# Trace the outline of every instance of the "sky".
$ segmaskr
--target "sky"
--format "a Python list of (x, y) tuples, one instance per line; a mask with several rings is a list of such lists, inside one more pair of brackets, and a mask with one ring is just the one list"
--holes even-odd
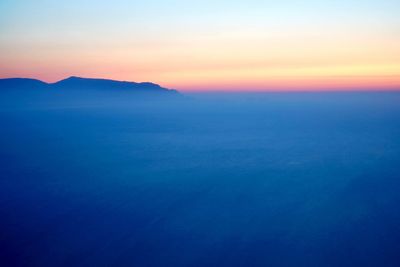
[(211, 91), (316, 90), (333, 90), (400, 89), (400, 0), (297, 0), (263, 1), (207, 0), (197, 1), (173, 0), (169, 1), (155, 0), (138, 1), (118, 0), (111, 1), (81, 0), (0, 0), (0, 78), (15, 77), (37, 78), (51, 83), (70, 76), (105, 78), (141, 82), (148, 81), (183, 91)]

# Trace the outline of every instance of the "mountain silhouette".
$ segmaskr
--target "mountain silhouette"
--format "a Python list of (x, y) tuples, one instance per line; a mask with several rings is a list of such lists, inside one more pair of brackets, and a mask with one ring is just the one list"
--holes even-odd
[(46, 83), (40, 80), (24, 78), (12, 78), (0, 79), (0, 90), (50, 90), (80, 90), (100, 90), (105, 91), (110, 90), (143, 93), (166, 93), (177, 94), (176, 90), (164, 88), (157, 84), (146, 82), (138, 83), (134, 82), (120, 81), (104, 79), (85, 78), (73, 76), (54, 83)]
[(0, 90), (4, 90), (9, 89), (9, 90), (22, 89), (44, 89), (49, 87), (49, 84), (46, 83), (39, 80), (34, 79), (22, 78), (8, 78), (4, 79), (0, 79)]

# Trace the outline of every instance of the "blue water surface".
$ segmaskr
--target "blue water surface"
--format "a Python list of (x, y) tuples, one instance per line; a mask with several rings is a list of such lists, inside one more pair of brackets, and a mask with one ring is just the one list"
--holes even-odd
[(89, 99), (64, 99), (59, 96), (39, 100), (13, 96), (3, 96), (0, 113), (0, 266), (34, 267), (93, 266), (301, 266), (334, 267), (359, 266), (400, 266), (400, 93), (361, 93), (293, 93), (188, 95), (178, 100), (162, 100), (112, 99), (103, 95)]

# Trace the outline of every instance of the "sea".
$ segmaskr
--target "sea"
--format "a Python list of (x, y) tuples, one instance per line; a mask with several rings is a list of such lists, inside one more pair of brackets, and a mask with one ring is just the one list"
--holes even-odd
[(167, 97), (141, 99), (134, 95), (122, 99), (102, 94), (87, 98), (54, 96), (40, 99), (31, 99), (22, 95), (0, 95), (0, 266), (39, 267), (121, 266), (126, 267), (208, 266), (325, 267), (400, 267), (400, 92), (378, 92), (181, 93), (182, 97), (171, 99)]

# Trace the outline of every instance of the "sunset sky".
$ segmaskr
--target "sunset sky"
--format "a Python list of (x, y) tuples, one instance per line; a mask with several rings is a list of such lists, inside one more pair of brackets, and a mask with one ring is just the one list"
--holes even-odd
[(1, 0), (0, 5), (0, 77), (23, 77), (36, 78), (49, 82), (54, 82), (69, 76), (97, 77), (133, 81), (149, 81), (180, 90), (295, 90), (400, 89), (400, 0), (337, 0), (333, 1), (305, 0), (257, 1), (213, 0), (193, 1), (177, 0), (173, 1), (151, 0), (144, 1), (44, 0)]

